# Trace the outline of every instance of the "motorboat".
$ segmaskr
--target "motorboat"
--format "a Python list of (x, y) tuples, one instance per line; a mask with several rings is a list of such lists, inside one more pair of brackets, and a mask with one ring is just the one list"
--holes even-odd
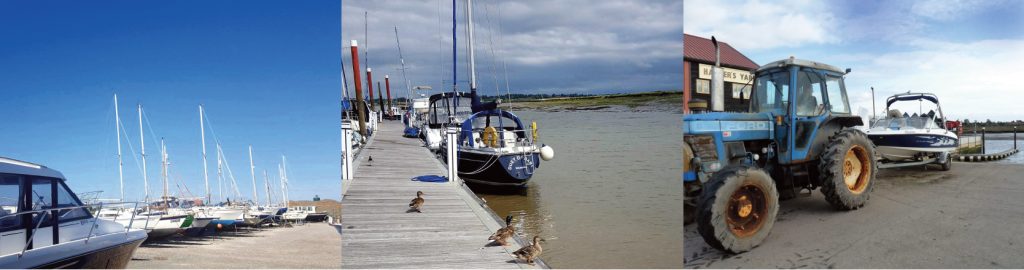
[(444, 138), (444, 133), (447, 127), (460, 127), (465, 119), (468, 119), (473, 113), (472, 106), (472, 96), (468, 93), (455, 91), (431, 95), (429, 98), (428, 112), (426, 116), (426, 120), (420, 128), (426, 147), (432, 151), (439, 151), (441, 148), (441, 143)]
[[(876, 152), (882, 161), (895, 161), (918, 160), (926, 158), (939, 158), (943, 161), (948, 160), (948, 154), (956, 149), (958, 142), (958, 137), (956, 133), (946, 129), (945, 120), (938, 98), (934, 94), (926, 93), (913, 93), (909, 92), (894, 95), (888, 98), (886, 102), (887, 115), (883, 118), (875, 120), (867, 132), (868, 136), (876, 146)], [(909, 115), (890, 108), (896, 103), (909, 101), (929, 101), (935, 105), (937, 113), (933, 110), (926, 113), (916, 113)]]
[(403, 122), (405, 126), (403, 134), (405, 137), (414, 138), (421, 136), (420, 127), (425, 120), (429, 112), (429, 98), (419, 98), (413, 99), (408, 109), (403, 116)]
[(145, 230), (125, 227), (117, 222), (101, 219), (89, 211), (89, 205), (84, 204), (68, 187), (62, 173), (44, 166), (22, 161), (0, 157), (0, 194), (5, 194), (0, 200), (0, 268), (18, 269), (35, 268), (125, 268), (137, 248), (148, 237)]

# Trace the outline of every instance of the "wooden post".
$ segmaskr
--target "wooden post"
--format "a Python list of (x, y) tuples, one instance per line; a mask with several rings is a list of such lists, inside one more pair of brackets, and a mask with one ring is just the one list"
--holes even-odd
[(1014, 143), (1014, 149), (1017, 149), (1017, 126), (1014, 126), (1014, 133), (1013, 137)]
[(366, 70), (368, 90), (369, 102), (370, 107), (371, 111), (376, 111), (376, 107), (374, 103), (373, 86), (372, 74), (372, 70), (371, 68), (367, 68)]
[(356, 104), (352, 105), (357, 108), (358, 121), (359, 121), (360, 134), (364, 137), (367, 135), (366, 128), (366, 120), (364, 115), (364, 111), (362, 91), (362, 84), (359, 72), (360, 71), (358, 53), (358, 45), (356, 40), (352, 40), (351, 43), (352, 65), (353, 65), (354, 80), (356, 99)]
[(985, 137), (986, 131), (986, 127), (982, 127), (981, 144), (981, 154), (985, 154), (986, 152), (985, 141), (986, 141)]

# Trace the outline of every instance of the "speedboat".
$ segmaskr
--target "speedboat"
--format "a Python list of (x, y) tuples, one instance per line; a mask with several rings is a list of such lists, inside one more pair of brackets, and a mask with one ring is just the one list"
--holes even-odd
[(403, 119), (403, 123), (405, 124), (404, 135), (406, 137), (413, 138), (420, 137), (420, 126), (424, 121), (429, 110), (428, 108), (429, 104), (429, 98), (419, 98), (415, 99), (412, 99), (412, 102), (408, 109), (405, 113)]
[[(918, 160), (926, 158), (941, 158), (943, 162), (947, 159), (948, 154), (957, 148), (958, 136), (953, 132), (945, 128), (945, 119), (937, 97), (933, 94), (927, 93), (908, 93), (895, 94), (886, 100), (886, 117), (876, 120), (872, 124), (867, 134), (876, 146), (876, 151), (882, 160), (893, 161)], [(893, 104), (902, 101), (929, 101), (933, 103), (938, 111), (933, 110), (927, 113), (915, 113), (910, 115), (891, 108)]]
[(5, 194), (0, 200), (0, 268), (20, 269), (31, 268), (125, 268), (137, 248), (147, 237), (145, 230), (130, 228), (113, 221), (101, 219), (89, 212), (89, 205), (85, 205), (68, 187), (62, 173), (41, 165), (0, 157), (0, 194)]

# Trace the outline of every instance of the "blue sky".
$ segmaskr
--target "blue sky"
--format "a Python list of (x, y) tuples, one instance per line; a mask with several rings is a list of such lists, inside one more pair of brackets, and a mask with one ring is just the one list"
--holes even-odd
[[(339, 198), (339, 133), (337, 100), (340, 96), (339, 52), (340, 16), (338, 1), (67, 1), (0, 1), (0, 99), (0, 114), (5, 115), (0, 147), (0, 155), (37, 163), (62, 171), (75, 192), (102, 190), (105, 198), (119, 198), (112, 94), (119, 93), (122, 119), (136, 153), (123, 146), (127, 198), (142, 198), (142, 176), (132, 156), (139, 151), (136, 104), (142, 103), (152, 126), (146, 138), (149, 174), (152, 187), (159, 181), (159, 147), (149, 133), (166, 138), (173, 174), (197, 196), (203, 193), (198, 104), (204, 104), (244, 196), (252, 197), (246, 145), (253, 144), (257, 170), (266, 169), (273, 178), (282, 154), (288, 157), (292, 199), (308, 199), (316, 194), (325, 198)], [(211, 181), (215, 180), (216, 162), (211, 134), (206, 130)], [(261, 200), (264, 192), (262, 173), (257, 171)]]
[(947, 116), (958, 119), (1005, 120), (1024, 119), (1018, 112), (1019, 100), (1024, 97), (1020, 79), (1024, 73), (1018, 65), (1024, 61), (1024, 1), (1002, 0), (846, 1), (819, 1), (797, 0), (771, 1), (743, 0), (721, 1), (687, 0), (684, 14), (684, 32), (705, 37), (714, 35), (720, 40), (728, 42), (760, 65), (792, 56), (854, 69), (846, 81), (853, 108), (871, 109), (870, 87), (876, 87), (876, 102), (883, 102), (884, 98), (898, 92), (932, 92), (939, 96)]

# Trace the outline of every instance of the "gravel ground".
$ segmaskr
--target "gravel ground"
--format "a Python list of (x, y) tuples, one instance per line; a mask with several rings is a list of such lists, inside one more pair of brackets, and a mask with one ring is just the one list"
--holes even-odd
[(817, 190), (809, 197), (800, 197), (782, 202), (778, 219), (771, 234), (760, 246), (746, 253), (735, 255), (724, 254), (708, 246), (696, 231), (695, 224), (685, 225), (684, 248), (686, 268), (1023, 268), (1024, 262), (1024, 208), (1024, 166), (957, 162), (949, 173), (932, 168), (925, 170), (919, 167), (883, 170), (879, 172), (870, 199), (863, 209), (851, 211), (834, 211)]
[(306, 225), (290, 227), (266, 228), (259, 230), (249, 230), (241, 229), (237, 232), (227, 231), (220, 234), (200, 237), (175, 237), (143, 243), (133, 256), (127, 268), (339, 268), (341, 260), (341, 237), (335, 227), (325, 223), (312, 223)]

